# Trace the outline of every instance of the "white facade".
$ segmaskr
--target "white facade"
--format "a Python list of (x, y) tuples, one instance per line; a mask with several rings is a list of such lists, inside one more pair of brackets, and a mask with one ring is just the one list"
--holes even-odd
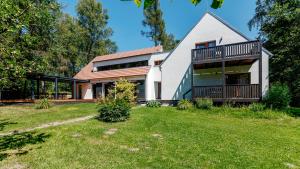
[[(249, 39), (227, 24), (222, 20), (213, 14), (207, 12), (200, 20), (182, 40), (174, 50), (168, 53), (164, 53), (160, 52), (156, 53), (112, 60), (97, 62), (93, 63), (93, 71), (97, 72), (97, 67), (118, 64), (134, 62), (147, 60), (150, 68), (146, 75), (137, 77), (125, 77), (129, 80), (145, 80), (145, 100), (154, 100), (158, 98), (159, 91), (161, 91), (161, 100), (178, 100), (182, 99), (184, 94), (191, 90), (192, 84), (192, 69), (193, 71), (193, 81), (194, 85), (222, 85), (223, 81), (222, 76), (222, 67), (194, 70), (191, 59), (192, 53), (191, 55), (192, 49), (195, 49), (195, 44), (205, 42), (215, 41), (216, 46), (250, 41)], [(225, 74), (234, 74), (245, 73), (250, 75), (250, 84), (259, 84), (259, 60), (257, 60), (252, 63), (247, 65), (231, 65), (225, 68)], [(262, 94), (265, 95), (269, 87), (269, 58), (272, 54), (263, 48), (262, 53)], [(102, 95), (104, 95), (105, 82), (106, 83), (115, 81), (119, 79), (108, 79), (96, 80), (92, 79), (89, 84), (85, 84), (81, 85), (81, 98), (86, 99), (93, 99), (93, 92), (92, 85), (98, 83), (103, 83), (102, 90)], [(155, 65), (155, 61), (158, 61), (163, 59), (163, 63), (159, 65)]]
[[(238, 32), (227, 25), (221, 20), (212, 14), (207, 12), (196, 25), (192, 29), (179, 44), (170, 54), (161, 66), (162, 76), (162, 100), (179, 100), (183, 98), (184, 93), (191, 89), (191, 73), (192, 69), (191, 60), (191, 50), (195, 48), (195, 44), (203, 42), (216, 41), (216, 46), (221, 45), (249, 41), (249, 40)], [(264, 94), (268, 88), (269, 81), (268, 80), (268, 54), (263, 50), (263, 84), (262, 88)], [(254, 83), (258, 80), (258, 63), (254, 63), (248, 71), (250, 71), (253, 77), (251, 82)]]
[[(153, 53), (155, 54), (150, 54), (118, 59), (114, 60), (110, 60), (98, 62), (93, 63), (93, 71), (95, 72), (97, 71), (97, 67), (102, 66), (106, 66), (118, 64), (135, 62), (139, 61), (143, 61), (147, 60), (150, 67), (149, 71), (145, 76), (125, 77), (124, 78), (130, 81), (136, 81), (141, 80), (145, 81), (145, 99), (148, 100), (155, 100), (157, 97), (157, 86), (155, 85), (157, 82), (161, 82), (161, 73), (159, 65), (155, 65), (155, 61), (163, 61), (169, 53)], [(90, 83), (81, 84), (77, 86), (77, 92), (79, 92), (79, 87), (80, 85), (81, 91), (81, 97), (79, 98), (86, 99), (93, 99), (93, 84), (101, 83), (103, 85), (102, 87), (101, 94), (104, 98), (105, 92), (105, 84), (107, 83), (116, 81), (120, 79), (121, 78), (111, 78), (109, 79), (95, 79), (90, 80)]]

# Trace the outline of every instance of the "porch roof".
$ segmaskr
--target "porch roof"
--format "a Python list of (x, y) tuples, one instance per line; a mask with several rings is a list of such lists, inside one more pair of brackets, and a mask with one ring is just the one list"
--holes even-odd
[(127, 77), (140, 76), (147, 75), (150, 69), (150, 66), (146, 66), (130, 68), (121, 69), (111, 70), (104, 71), (94, 72), (91, 71), (92, 63), (90, 63), (81, 71), (73, 78), (76, 78), (86, 80), (98, 80), (103, 79), (118, 78)]

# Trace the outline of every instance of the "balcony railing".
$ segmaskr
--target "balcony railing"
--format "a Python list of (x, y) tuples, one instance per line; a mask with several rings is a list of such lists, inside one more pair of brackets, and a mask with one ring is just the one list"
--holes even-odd
[(193, 89), (193, 97), (196, 98), (203, 98), (222, 99), (259, 99), (260, 97), (260, 93), (259, 88), (260, 90), (259, 84), (250, 84), (248, 85), (225, 85), (224, 90), (222, 85), (214, 86), (194, 86)]
[(238, 43), (219, 46), (212, 47), (200, 49), (193, 49), (192, 52), (192, 59), (193, 63), (198, 63), (210, 61), (219, 61), (223, 59), (224, 57), (224, 60), (237, 59), (251, 57), (257, 57), (261, 55), (261, 43), (258, 41), (247, 41), (249, 42), (244, 42)]

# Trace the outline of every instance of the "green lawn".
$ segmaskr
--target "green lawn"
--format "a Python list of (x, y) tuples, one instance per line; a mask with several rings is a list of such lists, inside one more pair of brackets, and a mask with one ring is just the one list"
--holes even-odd
[[(79, 123), (39, 130), (35, 133), (30, 133), (0, 138), (0, 166), (10, 168), (16, 167), (39, 168), (70, 168), (74, 169), (89, 168), (261, 168), (295, 168), (300, 167), (300, 120), (277, 112), (280, 115), (274, 115), (274, 112), (256, 113), (252, 113), (245, 109), (219, 108), (209, 111), (198, 110), (180, 111), (171, 107), (153, 108), (139, 107), (132, 110), (131, 118), (127, 122), (117, 123), (103, 123), (94, 119)], [(113, 128), (118, 130), (112, 135), (105, 134), (106, 131)], [(68, 105), (65, 109), (73, 107)]]
[(81, 104), (74, 104), (58, 105), (54, 106), (49, 109), (45, 110), (38, 110), (34, 108), (34, 105), (28, 105), (6, 106), (0, 107), (0, 132), (5, 132), (9, 131), (22, 129), (30, 127), (35, 127), (41, 124), (50, 122), (59, 121), (85, 116), (98, 113), (97, 112), (95, 103), (83, 103)]

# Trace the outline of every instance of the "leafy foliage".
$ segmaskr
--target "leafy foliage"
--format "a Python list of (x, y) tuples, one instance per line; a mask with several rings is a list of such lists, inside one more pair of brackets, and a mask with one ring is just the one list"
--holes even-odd
[(270, 81), (274, 83), (278, 82), (287, 84), (292, 94), (293, 105), (299, 105), (300, 93), (300, 47), (300, 9), (299, 11), (300, 1), (298, 0), (257, 0), (256, 5), (256, 13), (254, 17), (249, 21), (249, 28), (259, 28), (260, 39), (264, 42), (264, 46), (274, 54), (270, 59)]
[(47, 98), (44, 98), (40, 100), (36, 103), (35, 108), (38, 109), (49, 109), (51, 107), (51, 103), (50, 102)]
[(185, 110), (189, 109), (193, 107), (193, 105), (189, 100), (185, 99), (182, 99), (184, 100), (180, 100), (178, 103), (177, 108), (179, 110)]
[(266, 103), (268, 107), (279, 109), (287, 108), (289, 105), (291, 101), (291, 97), (288, 86), (286, 85), (279, 84), (277, 83), (278, 84), (273, 84), (269, 90), (265, 98), (264, 97), (264, 102)]
[(195, 102), (195, 106), (200, 109), (211, 109), (213, 106), (213, 101), (211, 99), (205, 98), (197, 98)]
[(113, 32), (111, 28), (107, 27), (109, 17), (107, 13), (107, 10), (103, 9), (102, 4), (94, 0), (79, 0), (77, 5), (78, 21), (79, 25), (84, 29), (83, 36), (85, 43), (81, 45), (86, 56), (82, 58), (81, 64), (84, 65), (91, 61), (95, 56), (107, 54), (115, 52), (117, 48), (114, 42), (109, 39)]
[(148, 101), (146, 104), (147, 107), (151, 107), (156, 108), (161, 107), (161, 103), (160, 102), (155, 100), (150, 100), (152, 101)]
[(155, 46), (160, 45), (162, 45), (165, 50), (171, 50), (176, 46), (178, 42), (172, 34), (167, 34), (165, 26), (165, 23), (163, 19), (163, 13), (160, 8), (160, 5), (159, 0), (154, 0), (150, 2), (154, 4), (144, 9), (144, 16), (145, 18), (142, 23), (144, 27), (149, 28), (149, 30), (143, 31), (141, 32), (143, 36), (147, 37), (148, 38), (152, 41), (153, 41)]
[(25, 76), (27, 73), (38, 72), (43, 72), (46, 65), (44, 57), (49, 51), (55, 31), (55, 24), (60, 8), (56, 0), (12, 0), (1, 0), (0, 5), (0, 26), (1, 24), (0, 33), (0, 89), (8, 88), (17, 86), (21, 82), (17, 81), (13, 81), (13, 79), (18, 79)]
[(129, 104), (126, 100), (118, 99), (114, 99), (116, 100), (111, 100), (104, 103), (106, 104), (101, 104), (99, 110), (98, 110), (100, 114), (98, 118), (103, 121), (106, 122), (117, 122), (124, 121), (128, 119), (130, 115), (130, 108), (131, 110), (130, 102)]
[(260, 112), (264, 110), (265, 110), (266, 106), (264, 104), (260, 103), (253, 103), (249, 105), (249, 107), (250, 111), (255, 112)]
[[(143, 2), (143, 0), (134, 0), (135, 4), (139, 7), (143, 5), (141, 4), (145, 4), (144, 5), (144, 9), (151, 7), (153, 4), (154, 6), (155, 0), (144, 0), (144, 3)], [(224, 0), (213, 0), (213, 1), (211, 5), (212, 8), (216, 9), (221, 7), (224, 2)], [(197, 5), (202, 1), (200, 0), (190, 0), (192, 4)]]
[(132, 83), (125, 79), (120, 79), (120, 80), (115, 82), (115, 87), (110, 89), (109, 90), (108, 94), (108, 98), (112, 100), (114, 99), (123, 100), (131, 104), (132, 105), (134, 105), (136, 101), (135, 90), (136, 85), (133, 83)]

